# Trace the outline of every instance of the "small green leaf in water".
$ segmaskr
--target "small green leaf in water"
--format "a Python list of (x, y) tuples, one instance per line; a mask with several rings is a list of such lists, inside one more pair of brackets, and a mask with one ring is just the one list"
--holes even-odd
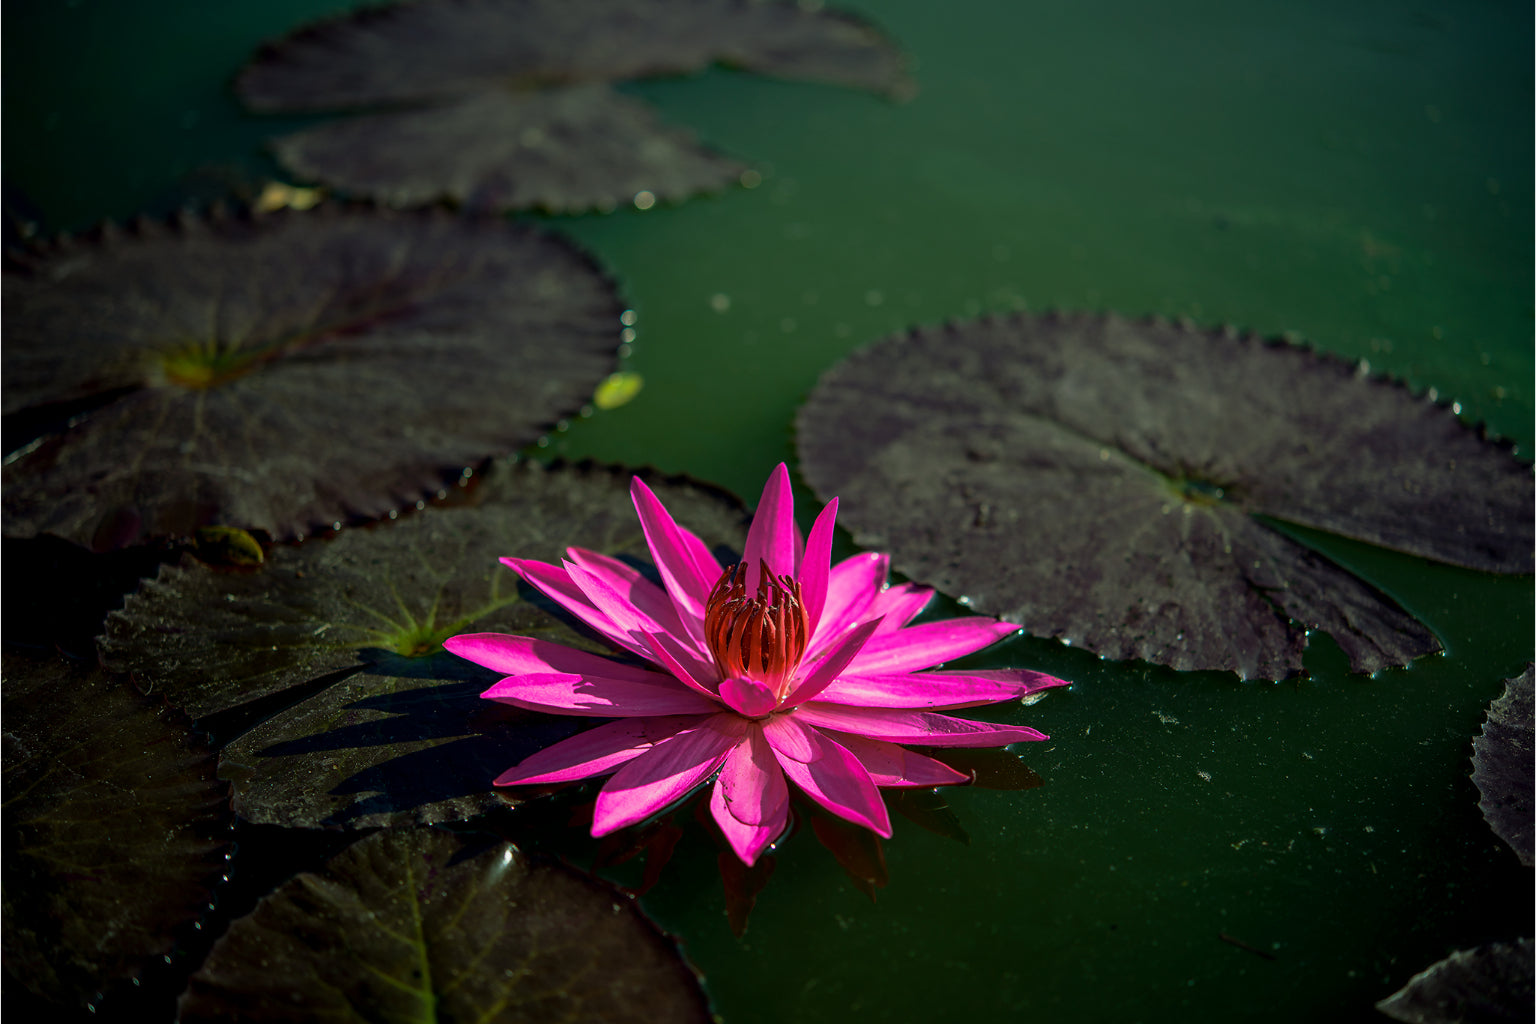
[(633, 400), (641, 391), (644, 381), (640, 374), (632, 372), (616, 372), (605, 379), (598, 385), (593, 395), (593, 404), (604, 410), (610, 410), (624, 405)]
[(247, 531), (235, 527), (209, 526), (199, 528), (195, 536), (194, 546), (197, 558), (206, 564), (240, 567), (252, 567), (260, 565), (265, 561), (265, 553), (260, 543)]

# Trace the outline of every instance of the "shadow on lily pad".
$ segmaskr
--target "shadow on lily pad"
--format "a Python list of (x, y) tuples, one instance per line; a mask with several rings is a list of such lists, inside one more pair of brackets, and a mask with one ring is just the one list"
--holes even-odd
[[(557, 561), (568, 545), (625, 557), (647, 550), (628, 494), (630, 472), (588, 465), (546, 467), (533, 461), (496, 465), (461, 502), (294, 546), (275, 546), (259, 571), (213, 569), (189, 558), (165, 569), (110, 617), (100, 645), (104, 663), (141, 681), (196, 717), (245, 722), (222, 753), (220, 773), (235, 784), (237, 811), (250, 821), (290, 826), (354, 828), (463, 819), (501, 805), (490, 780), (534, 750), (572, 733), (584, 722), (526, 713), (477, 697), (497, 676), (442, 651), (441, 641), (457, 633), (489, 631), (534, 636), (604, 654), (612, 651), (558, 616), (497, 559), (505, 554)], [(742, 506), (721, 492), (683, 480), (642, 473), (659, 495), (709, 541), (739, 548), (745, 533)]]

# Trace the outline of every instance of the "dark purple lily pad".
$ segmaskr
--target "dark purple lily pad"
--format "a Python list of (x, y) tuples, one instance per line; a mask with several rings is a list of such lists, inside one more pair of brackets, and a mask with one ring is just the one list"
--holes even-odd
[(5, 982), (57, 1004), (87, 1006), (112, 995), (172, 949), (206, 910), (231, 848), (232, 831), (226, 786), (216, 780), (214, 755), (193, 738), (185, 717), (94, 670), (54, 660), (38, 660), (7, 652), (4, 659), (4, 784), (3, 957)]
[[(630, 472), (587, 465), (550, 468), (528, 462), (495, 466), (462, 506), (433, 508), (376, 527), (343, 531), (335, 538), (273, 548), (260, 571), (215, 570), (191, 560), (169, 567), (110, 616), (100, 645), (105, 665), (133, 676), (199, 718), (253, 705), (291, 704), (224, 748), (219, 772), (236, 785), (236, 808), (247, 820), (290, 826), (368, 826), (463, 819), (498, 805), (489, 781), (506, 768), (580, 725), (572, 720), (521, 712), (477, 697), (497, 676), (443, 652), (440, 641), (459, 632), (507, 631), (610, 654), (603, 643), (580, 633), (496, 559), (506, 554), (556, 561), (568, 545), (649, 560), (628, 493)], [(711, 541), (741, 547), (745, 516), (735, 499), (685, 481), (643, 474), (677, 518)]]
[(899, 97), (911, 92), (902, 56), (878, 29), (848, 14), (769, 0), (425, 0), (362, 9), (352, 15), (306, 27), (267, 47), (240, 76), (236, 90), (250, 107), (267, 112), (343, 110), (447, 98), (517, 86), (534, 87), (688, 74), (718, 63), (762, 74), (862, 88)]
[(675, 944), (645, 919), (630, 900), (612, 888), (559, 867), (533, 863), (513, 845), (461, 837), (434, 829), (387, 830), (361, 840), (331, 859), (319, 873), (299, 875), (262, 900), (253, 913), (236, 921), (214, 947), (179, 1002), (181, 1022), (302, 1021), (354, 1019), (501, 1022), (707, 1022), (712, 1018), (695, 974), (679, 955)]
[(1331, 633), (1358, 672), (1402, 664), (1440, 647), (1434, 636), (1390, 599), (1254, 515), (1286, 521), (1451, 563), (1497, 572), (1531, 572), (1532, 470), (1437, 405), (1341, 360), (1254, 336), (1083, 313), (998, 318), (912, 331), (871, 345), (826, 373), (797, 418), (803, 474), (821, 496), (841, 495), (854, 538), (864, 546), (890, 550), (897, 570), (958, 597), (969, 606), (1117, 659), (1139, 658), (1183, 669), (1227, 669), (1247, 678), (1278, 678), (1300, 672), (1308, 627)]
[(738, 180), (747, 166), (703, 148), (689, 132), (662, 124), (647, 104), (618, 94), (600, 83), (519, 93), (508, 91), (478, 94), (422, 109), (383, 112), (332, 121), (283, 137), (274, 145), (280, 160), (297, 175), (398, 206), (422, 205), (445, 198), (476, 210), (543, 208), (551, 212), (580, 211), (615, 204), (646, 191), (659, 201), (680, 201), (698, 193), (717, 191)]
[(108, 231), (94, 241), (69, 241), (12, 263), (5, 276), (4, 408), (7, 414), (44, 406), (84, 410), (60, 431), (11, 458), (4, 470), (5, 534), (51, 533), (101, 549), (149, 536), (185, 536), (210, 523), (288, 538), (355, 517), (377, 517), (442, 487), (444, 474), (526, 444), (581, 406), (615, 363), (621, 309), (609, 281), (568, 244), (524, 226), (450, 216), (322, 207), (310, 212), (143, 223), (130, 232)]
[(741, 165), (699, 146), (686, 134), (665, 127), (638, 101), (618, 98), (601, 85), (633, 78), (694, 73), (716, 63), (759, 73), (868, 89), (900, 98), (913, 92), (900, 52), (877, 29), (849, 15), (787, 3), (738, 0), (424, 0), (365, 10), (306, 28), (264, 49), (237, 81), (237, 92), (252, 109), (267, 112), (372, 111), (367, 117), (324, 125), (279, 140), (278, 157), (296, 173), (381, 200), (409, 204), (449, 198), (480, 208), (578, 210), (624, 203), (643, 191), (663, 200), (718, 189), (741, 175)]
[(1523, 674), (1508, 681), (1503, 695), (1491, 704), (1480, 735), (1474, 738), (1473, 779), (1480, 793), (1479, 806), (1493, 831), (1511, 847), (1524, 865), (1533, 864), (1533, 819), (1536, 815), (1536, 796), (1532, 778), (1533, 746), (1533, 673), (1536, 667), (1528, 666)]
[(1529, 938), (1507, 943), (1496, 943), (1454, 953), (1412, 978), (1402, 989), (1376, 1004), (1376, 1009), (1394, 1019), (1412, 1024), (1523, 1024), (1531, 1019), (1536, 999), (1536, 975), (1533, 971), (1533, 943)]

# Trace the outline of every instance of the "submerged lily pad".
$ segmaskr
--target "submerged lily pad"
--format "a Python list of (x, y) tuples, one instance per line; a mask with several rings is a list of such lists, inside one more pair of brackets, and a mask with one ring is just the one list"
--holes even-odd
[(602, 84), (640, 77), (694, 73), (714, 63), (771, 75), (857, 87), (900, 97), (912, 92), (900, 52), (878, 30), (849, 15), (787, 3), (711, 0), (424, 0), (363, 10), (297, 32), (265, 49), (238, 79), (237, 90), (249, 107), (264, 112), (373, 111), (365, 117), (324, 124), (278, 140), (277, 156), (298, 174), (391, 202), (418, 203), (448, 197), (480, 208), (578, 210), (624, 203), (643, 191), (663, 200), (721, 188), (741, 175), (743, 166), (697, 145), (688, 134), (663, 126), (643, 103), (614, 95)]
[(1529, 938), (1513, 942), (1493, 944), (1456, 952), (1412, 978), (1403, 988), (1375, 1006), (1388, 1017), (1411, 1024), (1461, 1024), (1530, 1021), (1536, 997), (1536, 972), (1532, 972), (1536, 949)]
[(309, 212), (143, 223), (127, 234), (114, 229), (91, 241), (69, 241), (13, 262), (5, 276), (4, 408), (7, 415), (44, 406), (76, 413), (54, 433), (10, 458), (4, 470), (5, 534), (51, 533), (102, 549), (150, 536), (184, 536), (209, 523), (291, 537), (355, 517), (376, 517), (442, 487), (445, 473), (522, 446), (580, 407), (616, 362), (621, 309), (609, 281), (568, 244), (524, 226), (450, 216), (322, 207)]
[(1532, 777), (1533, 746), (1533, 678), (1536, 668), (1529, 665), (1523, 674), (1507, 681), (1504, 694), (1490, 705), (1481, 733), (1473, 740), (1473, 779), (1480, 793), (1479, 806), (1493, 831), (1512, 848), (1523, 865), (1533, 864), (1533, 818), (1536, 814), (1536, 801)]
[(1251, 336), (1088, 314), (1002, 317), (913, 331), (871, 345), (826, 373), (797, 418), (802, 471), (821, 496), (841, 495), (846, 522), (861, 545), (890, 550), (897, 570), (960, 598), (969, 606), (1117, 659), (1141, 658), (1181, 669), (1229, 669), (1245, 677), (1277, 678), (1300, 672), (1308, 627), (1331, 633), (1358, 672), (1405, 663), (1440, 646), (1431, 633), (1383, 594), (1255, 516), (1265, 516), (1452, 563), (1497, 572), (1531, 572), (1532, 537), (1531, 470), (1437, 404), (1335, 358)]
[(4, 790), (3, 955), (5, 982), (59, 1004), (93, 1005), (168, 953), (207, 908), (231, 847), (232, 833), (226, 786), (216, 780), (214, 755), (193, 739), (185, 718), (123, 684), (108, 681), (99, 670), (7, 653), (4, 659)]
[(712, 1019), (696, 976), (669, 941), (614, 889), (560, 867), (531, 863), (518, 848), (503, 842), (479, 842), (434, 829), (386, 830), (361, 840), (330, 860), (319, 873), (299, 875), (262, 900), (253, 913), (235, 922), (215, 946), (180, 1001), (180, 1021), (344, 1020), (518, 1022), (705, 1022)]
[[(497, 676), (443, 652), (440, 641), (459, 632), (493, 631), (535, 636), (608, 654), (606, 646), (577, 632), (497, 559), (505, 554), (557, 561), (567, 546), (580, 546), (619, 556), (645, 556), (645, 542), (628, 495), (630, 473), (587, 465), (550, 468), (528, 462), (496, 466), (462, 506), (435, 508), (385, 524), (272, 550), (260, 571), (218, 571), (191, 560), (169, 567), (110, 616), (100, 645), (105, 665), (131, 675), (199, 718), (251, 705), (292, 704), (224, 748), (219, 772), (236, 786), (236, 808), (247, 820), (291, 826), (367, 826), (464, 818), (498, 805), (489, 780), (534, 750), (568, 734), (580, 723), (515, 710), (477, 697)], [(739, 504), (715, 490), (643, 473), (676, 516), (711, 542), (741, 546), (745, 516)]]

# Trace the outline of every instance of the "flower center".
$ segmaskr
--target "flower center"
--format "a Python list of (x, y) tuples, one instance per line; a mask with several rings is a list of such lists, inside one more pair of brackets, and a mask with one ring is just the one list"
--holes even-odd
[(726, 678), (748, 678), (769, 685), (781, 700), (805, 651), (809, 630), (798, 581), (788, 576), (774, 578), (764, 562), (760, 562), (760, 578), (755, 596), (746, 594), (746, 567), (739, 563), (726, 569), (712, 589), (706, 601), (705, 636), (720, 671)]

